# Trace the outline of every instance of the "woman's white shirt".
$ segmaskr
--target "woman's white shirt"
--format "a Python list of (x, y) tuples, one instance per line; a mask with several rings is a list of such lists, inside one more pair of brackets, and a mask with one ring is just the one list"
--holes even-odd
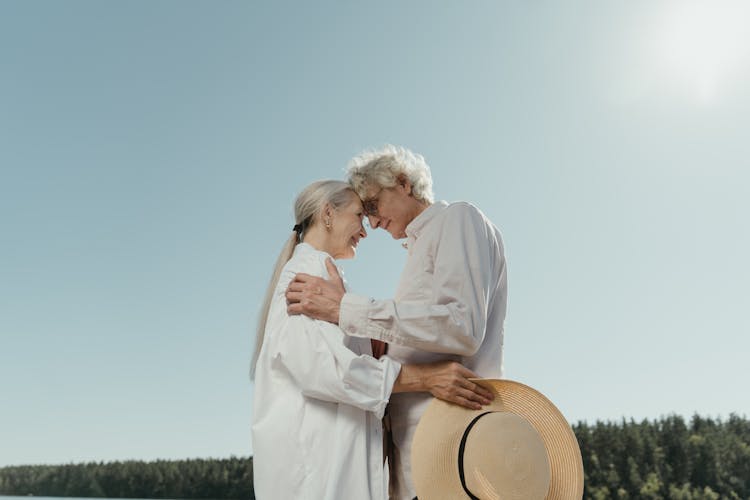
[(305, 243), (296, 246), (292, 257), (283, 269), (272, 300), (263, 343), (256, 367), (252, 433), (254, 456), (253, 462), (255, 495), (259, 500), (282, 499), (333, 499), (348, 498), (380, 500), (388, 497), (388, 475), (383, 465), (382, 432), (381, 420), (401, 365), (387, 356), (373, 359), (369, 340), (345, 335), (336, 325), (302, 316), (288, 316), (285, 291), (295, 274), (300, 272), (328, 278), (324, 261), (330, 256)]

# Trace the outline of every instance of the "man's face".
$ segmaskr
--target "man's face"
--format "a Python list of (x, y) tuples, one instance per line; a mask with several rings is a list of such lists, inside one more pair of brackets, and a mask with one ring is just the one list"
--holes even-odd
[(381, 228), (390, 233), (394, 239), (401, 239), (406, 237), (405, 228), (421, 212), (422, 206), (411, 194), (411, 186), (407, 179), (400, 179), (398, 184), (391, 188), (382, 188), (378, 186), (373, 186), (368, 190), (368, 194), (363, 202), (370, 226), (374, 229)]

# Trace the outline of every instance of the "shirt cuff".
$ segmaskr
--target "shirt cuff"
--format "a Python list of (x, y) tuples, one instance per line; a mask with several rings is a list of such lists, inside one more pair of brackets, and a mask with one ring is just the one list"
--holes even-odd
[(391, 396), (394, 385), (397, 378), (400, 373), (401, 367), (400, 363), (384, 354), (379, 361), (383, 364), (384, 372), (383, 397), (382, 398), (383, 404), (374, 411), (378, 419), (382, 419), (384, 415), (387, 404)]
[(369, 338), (366, 334), (368, 313), (369, 306), (373, 302), (370, 298), (350, 293), (346, 293), (343, 297), (340, 305), (339, 318), (339, 326), (345, 334), (351, 336)]

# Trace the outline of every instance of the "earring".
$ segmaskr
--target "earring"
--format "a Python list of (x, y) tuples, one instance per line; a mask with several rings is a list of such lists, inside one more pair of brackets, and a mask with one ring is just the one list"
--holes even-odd
[(325, 225), (327, 229), (330, 229), (331, 227), (331, 222), (330, 217), (326, 217), (325, 221)]

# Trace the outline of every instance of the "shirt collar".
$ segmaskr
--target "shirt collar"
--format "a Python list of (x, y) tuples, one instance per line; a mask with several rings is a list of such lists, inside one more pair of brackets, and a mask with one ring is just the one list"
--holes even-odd
[(301, 254), (305, 254), (322, 253), (328, 256), (328, 254), (324, 252), (318, 250), (309, 244), (304, 242), (300, 242), (294, 247), (293, 255)]
[(408, 239), (406, 245), (408, 248), (418, 238), (425, 226), (448, 206), (448, 202), (440, 200), (434, 203), (429, 206), (416, 217), (406, 226), (405, 231)]
[(336, 267), (339, 274), (343, 278), (344, 276), (344, 272), (335, 259), (332, 258), (328, 253), (321, 250), (318, 250), (311, 245), (305, 242), (299, 242), (295, 247), (293, 251), (293, 256), (304, 255), (319, 255), (322, 261), (330, 257)]

